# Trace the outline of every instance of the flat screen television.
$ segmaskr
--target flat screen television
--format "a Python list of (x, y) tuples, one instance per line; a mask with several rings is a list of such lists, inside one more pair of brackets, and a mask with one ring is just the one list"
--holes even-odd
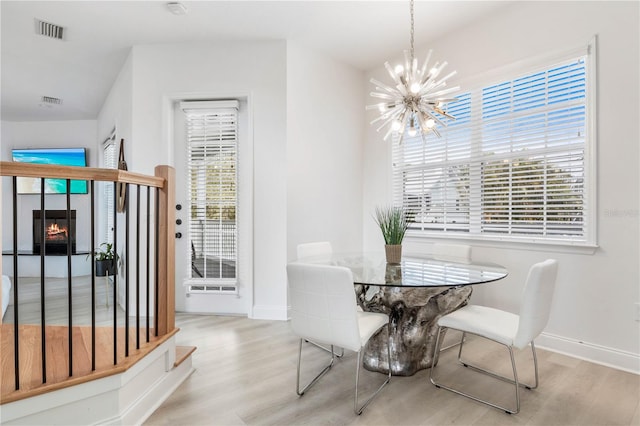
[[(12, 149), (12, 161), (19, 162), (41, 164), (72, 166), (86, 167), (86, 148), (44, 148), (40, 149)], [(17, 194), (41, 194), (41, 179), (29, 177), (17, 177)], [(66, 194), (66, 179), (45, 179), (45, 194)], [(79, 180), (70, 180), (70, 189), (72, 194), (87, 194), (87, 181)]]

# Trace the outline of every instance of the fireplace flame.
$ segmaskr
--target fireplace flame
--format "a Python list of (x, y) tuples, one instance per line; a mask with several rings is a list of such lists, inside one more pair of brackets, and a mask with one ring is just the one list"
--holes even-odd
[(61, 227), (56, 223), (52, 223), (46, 230), (46, 240), (60, 240), (68, 238), (68, 231), (66, 227)]

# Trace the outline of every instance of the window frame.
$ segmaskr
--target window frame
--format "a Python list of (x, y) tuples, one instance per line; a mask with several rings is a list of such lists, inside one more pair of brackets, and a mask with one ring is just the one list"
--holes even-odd
[[(553, 53), (517, 62), (493, 70), (459, 83), (465, 89), (463, 93), (482, 91), (482, 89), (505, 82), (510, 82), (524, 75), (551, 69), (557, 64), (581, 57), (585, 57), (585, 114), (584, 161), (584, 187), (582, 191), (585, 200), (584, 235), (582, 239), (572, 239), (531, 236), (486, 234), (482, 232), (470, 232), (474, 224), (470, 213), (468, 232), (440, 230), (423, 230), (409, 229), (406, 236), (410, 239), (437, 239), (441, 238), (473, 241), (482, 244), (519, 247), (523, 244), (532, 244), (538, 247), (572, 247), (577, 250), (584, 248), (589, 251), (597, 247), (597, 159), (596, 155), (597, 137), (597, 99), (597, 73), (596, 36), (587, 45), (568, 50)], [(403, 174), (396, 166), (400, 160), (401, 150), (397, 148), (399, 139), (396, 135), (390, 155), (391, 161), (392, 198), (394, 203), (402, 205), (404, 198)], [(472, 100), (472, 114), (478, 114), (482, 111), (478, 106), (482, 100)], [(481, 201), (474, 205), (470, 200), (469, 209), (482, 211)], [(471, 145), (477, 148), (481, 142), (477, 138)], [(478, 182), (475, 189), (481, 191), (482, 183)]]

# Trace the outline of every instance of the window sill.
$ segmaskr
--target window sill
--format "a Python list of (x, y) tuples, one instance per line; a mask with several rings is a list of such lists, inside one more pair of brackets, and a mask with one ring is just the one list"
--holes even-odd
[(425, 244), (430, 245), (432, 242), (445, 240), (449, 242), (456, 241), (462, 244), (468, 244), (473, 246), (517, 250), (565, 253), (587, 255), (593, 255), (599, 247), (597, 244), (592, 244), (584, 242), (552, 241), (535, 241), (524, 238), (517, 240), (512, 238), (508, 239), (500, 237), (485, 237), (481, 238), (464, 235), (460, 235), (436, 233), (428, 233), (407, 231), (405, 241), (418, 246)]

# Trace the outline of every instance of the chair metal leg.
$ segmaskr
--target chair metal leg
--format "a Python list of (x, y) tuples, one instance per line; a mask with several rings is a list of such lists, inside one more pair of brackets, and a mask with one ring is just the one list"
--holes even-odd
[(358, 390), (360, 367), (363, 361), (363, 351), (362, 349), (358, 352), (356, 370), (356, 384), (355, 388), (354, 411), (359, 416), (370, 403), (389, 382), (391, 378), (391, 353), (390, 349), (391, 345), (390, 341), (391, 337), (390, 323), (387, 324), (388, 330), (388, 334), (389, 338), (387, 342), (388, 362), (388, 375), (386, 379), (376, 391), (363, 403), (361, 407), (358, 407)]
[(524, 385), (528, 389), (535, 389), (537, 388), (539, 383), (538, 374), (538, 367), (537, 356), (534, 343), (535, 342), (531, 341), (530, 344), (532, 351), (533, 359), (534, 363), (535, 381), (535, 385), (531, 386)]
[[(458, 356), (458, 361), (465, 367), (472, 369), (476, 371), (506, 382), (512, 384), (516, 382), (509, 377), (502, 376), (477, 366), (468, 362), (469, 361), (462, 360), (461, 356), (462, 346), (461, 347)], [(525, 384), (527, 383), (518, 382), (520, 386), (530, 390), (537, 388), (538, 384), (538, 371), (537, 358), (533, 342), (531, 342), (531, 346), (533, 355), (534, 366), (535, 376), (535, 384), (533, 385)], [(510, 347), (506, 345), (502, 345), (507, 347), (511, 351)]]
[[(464, 340), (464, 333), (463, 331), (463, 336), (460, 342), (454, 343), (448, 346), (441, 348), (440, 351), (445, 351), (452, 348), (463, 344)], [(440, 332), (444, 333), (447, 329), (444, 327), (443, 326)]]
[(341, 348), (341, 350), (340, 354), (339, 354), (333, 350), (333, 344), (331, 347), (331, 349), (330, 349), (315, 342), (308, 340), (304, 340), (307, 342), (319, 348), (328, 352), (333, 352), (337, 358), (340, 358), (344, 356), (344, 348)]
[(304, 339), (300, 339), (299, 346), (299, 351), (297, 367), (297, 378), (296, 391), (299, 396), (301, 396), (312, 386), (331, 368), (333, 364), (335, 359), (335, 355), (333, 346), (332, 344), (330, 352), (331, 354), (331, 360), (329, 364), (325, 366), (323, 370), (308, 384), (300, 391), (300, 374), (301, 368), (302, 348)]
[(444, 385), (436, 381), (434, 377), (435, 368), (437, 363), (435, 361), (440, 350), (441, 341), (440, 340), (440, 328), (439, 328), (436, 342), (434, 360), (434, 364), (431, 369), (430, 374), (430, 380), (437, 388), (442, 388), (476, 401), (504, 411), (510, 414), (517, 414), (520, 410), (520, 399), (519, 390), (520, 386), (530, 389), (535, 389), (538, 385), (538, 371), (537, 358), (535, 350), (535, 345), (531, 341), (531, 346), (533, 354), (535, 377), (535, 385), (532, 386), (520, 383), (518, 379), (514, 355), (512, 347), (505, 345), (509, 351), (513, 372), (513, 379), (498, 375), (492, 372), (470, 364), (461, 359), (462, 348), (465, 334), (464, 332), (458, 355), (458, 361), (463, 365), (476, 371), (483, 373), (500, 380), (513, 384), (515, 387), (515, 392), (516, 406), (515, 410), (492, 403), (461, 391)]

